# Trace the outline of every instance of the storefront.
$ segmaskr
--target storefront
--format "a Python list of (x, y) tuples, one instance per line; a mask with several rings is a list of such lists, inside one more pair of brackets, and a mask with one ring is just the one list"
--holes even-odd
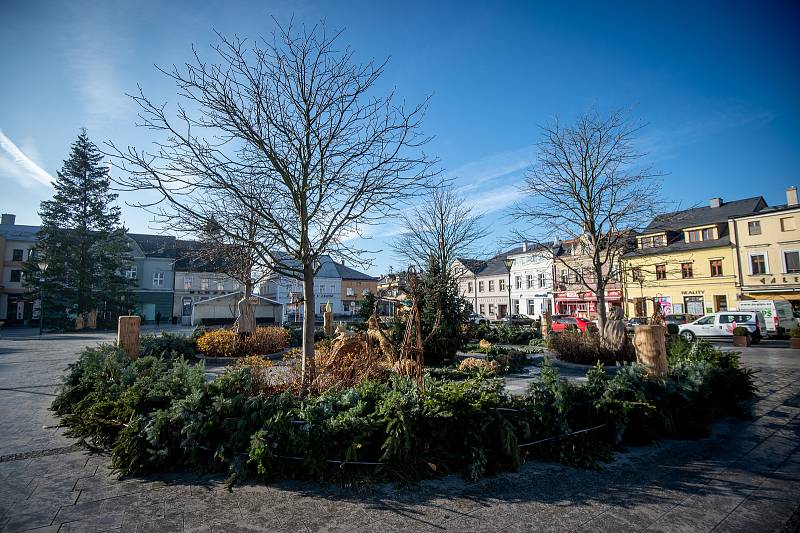
[[(597, 299), (594, 293), (590, 291), (567, 291), (554, 293), (556, 314), (576, 316), (592, 319), (596, 318), (597, 314)], [(615, 307), (622, 307), (622, 290), (611, 289), (605, 291), (606, 310)]]

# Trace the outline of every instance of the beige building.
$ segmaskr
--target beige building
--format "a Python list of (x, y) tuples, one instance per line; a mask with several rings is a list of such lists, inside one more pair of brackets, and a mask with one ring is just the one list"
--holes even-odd
[(752, 214), (732, 217), (728, 221), (731, 239), (738, 251), (735, 263), (736, 273), (741, 299), (765, 299), (790, 301), (796, 311), (800, 311), (800, 209), (796, 187), (791, 187), (786, 190), (787, 204), (766, 208)]
[(19, 325), (35, 324), (39, 317), (38, 300), (38, 294), (31, 294), (29, 289), (24, 286), (24, 265), (31, 257), (31, 252), (36, 242), (36, 235), (39, 230), (38, 226), (19, 225), (15, 224), (15, 214), (2, 214), (2, 219), (0, 223), (0, 321), (4, 321), (8, 325), (14, 324)]
[(378, 294), (378, 279), (341, 264), (337, 262), (336, 267), (341, 277), (341, 295), (342, 307), (345, 314), (356, 315), (359, 311), (362, 303), (369, 293)]

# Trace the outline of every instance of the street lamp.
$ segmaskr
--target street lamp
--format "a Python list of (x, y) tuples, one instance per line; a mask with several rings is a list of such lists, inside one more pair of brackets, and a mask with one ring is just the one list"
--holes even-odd
[(507, 257), (503, 259), (503, 263), (507, 270), (508, 274), (508, 281), (507, 285), (508, 293), (508, 310), (507, 319), (510, 325), (512, 321), (511, 316), (511, 311), (512, 307), (511, 302), (511, 268), (513, 265), (514, 261), (511, 257)]
[(43, 332), (44, 305), (44, 289), (45, 273), (49, 265), (46, 261), (41, 261), (37, 263), (41, 274), (40, 283), (40, 314), (39, 335), (41, 336)]

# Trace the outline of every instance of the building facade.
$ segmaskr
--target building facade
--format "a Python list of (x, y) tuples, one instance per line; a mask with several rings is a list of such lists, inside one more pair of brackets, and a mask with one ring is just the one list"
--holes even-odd
[(757, 299), (786, 300), (791, 302), (795, 312), (800, 312), (800, 209), (796, 187), (790, 187), (786, 192), (787, 204), (763, 209), (757, 212), (732, 216), (728, 222), (729, 232), (737, 253), (732, 266), (735, 273), (741, 299)]
[(726, 202), (719, 198), (711, 199), (707, 207), (695, 208), (656, 217), (637, 238), (637, 248), (624, 256), (626, 311), (627, 316), (651, 316), (658, 304), (664, 314), (682, 314), (700, 315), (737, 308), (739, 290), (736, 271), (736, 250), (729, 231), (729, 218), (757, 213), (766, 207), (766, 202), (760, 197)]
[(39, 226), (17, 225), (13, 214), (3, 214), (0, 223), (0, 321), (4, 321), (8, 325), (27, 325), (35, 323), (39, 318), (39, 302), (37, 294), (31, 294), (29, 289), (24, 285), (24, 264), (31, 259), (31, 252), (35, 245)]
[(174, 267), (176, 256), (176, 238), (172, 236), (137, 234), (128, 233), (127, 236), (131, 244), (131, 264), (125, 272), (126, 277), (135, 280), (136, 284), (132, 291), (135, 297), (136, 305), (135, 313), (142, 315), (144, 322), (154, 322), (159, 315), (164, 322), (171, 318), (173, 313)]
[[(554, 313), (559, 314), (577, 316), (591, 320), (595, 320), (598, 315), (598, 300), (596, 294), (590, 288), (595, 282), (595, 272), (589, 252), (584, 243), (581, 239), (571, 239), (562, 243), (560, 253), (554, 263)], [(609, 260), (603, 266), (603, 275), (608, 279), (604, 294), (606, 312), (613, 307), (623, 307), (623, 284), (619, 274), (620, 268), (619, 264), (614, 264)]]
[(508, 255), (514, 261), (511, 270), (511, 288), (512, 314), (524, 314), (533, 318), (540, 318), (545, 311), (552, 313), (555, 307), (554, 298), (554, 258), (560, 255), (562, 251), (561, 242), (555, 242), (552, 247), (542, 248), (529, 246), (527, 243), (523, 243), (520, 252)]
[(368, 294), (378, 294), (378, 279), (363, 273), (339, 263), (335, 263), (338, 272), (341, 279), (341, 295), (342, 307), (344, 314), (352, 316), (357, 315), (363, 302)]
[(505, 265), (504, 260), (522, 252), (522, 246), (497, 255), (486, 261), (470, 259), (457, 259), (453, 264), (454, 274), (458, 282), (460, 295), (472, 305), (473, 311), (491, 320), (500, 320), (507, 317), (509, 313), (509, 278), (510, 274), (509, 270)]

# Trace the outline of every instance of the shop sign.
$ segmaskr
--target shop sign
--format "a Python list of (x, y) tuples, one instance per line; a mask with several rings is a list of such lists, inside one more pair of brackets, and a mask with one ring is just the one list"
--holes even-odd
[[(800, 283), (800, 277), (796, 276), (787, 278), (786, 276), (782, 276), (782, 283), (777, 281), (778, 278), (772, 277), (774, 278), (762, 278), (758, 280), (761, 284), (772, 284), (781, 283), (785, 284), (794, 283)], [(792, 280), (793, 277), (793, 282)]]
[(682, 295), (700, 295), (704, 294), (704, 290), (686, 290), (681, 292)]

